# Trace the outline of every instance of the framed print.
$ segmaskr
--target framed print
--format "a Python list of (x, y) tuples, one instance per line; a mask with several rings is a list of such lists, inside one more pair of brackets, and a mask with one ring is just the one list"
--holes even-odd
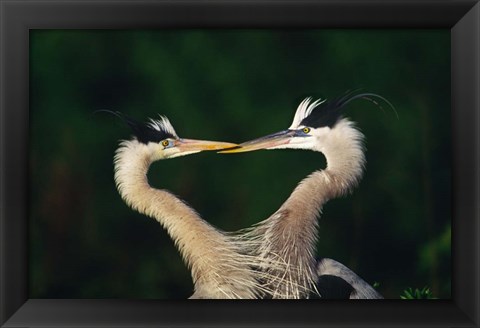
[[(476, 1), (383, 2), (273, 1), (243, 2), (87, 1), (5, 1), (1, 2), (2, 32), (1, 79), (1, 324), (6, 327), (31, 326), (392, 326), (478, 326), (478, 155), (479, 7)], [(283, 250), (270, 252), (278, 257), (288, 248), (300, 259), (308, 252), (297, 243), (311, 244), (320, 264), (326, 258), (342, 263), (359, 275), (381, 300), (273, 300), (269, 298), (292, 298), (288, 287), (282, 297), (265, 287), (261, 293), (244, 296), (218, 289), (229, 298), (268, 298), (250, 301), (190, 300), (186, 298), (210, 298), (195, 273), (200, 269), (214, 277), (226, 276), (231, 262), (252, 259), (232, 246), (248, 239), (250, 250), (263, 237), (242, 230), (278, 213), (286, 223), (294, 200), (296, 208), (312, 208), (314, 220), (310, 226), (294, 221), (270, 240), (296, 233), (303, 238), (281, 244)], [(182, 210), (181, 221), (168, 221), (168, 213), (156, 213), (147, 193), (154, 193), (155, 200)], [(137, 147), (149, 156), (148, 165), (140, 159), (142, 188), (130, 184)], [(323, 289), (319, 279), (302, 298), (329, 295), (336, 278)], [(339, 167), (320, 189), (308, 184), (325, 168)], [(242, 239), (215, 233), (212, 226), (224, 231), (242, 231)], [(200, 264), (210, 261), (222, 262), (218, 273)], [(263, 282), (277, 273), (257, 265), (256, 272), (264, 272)], [(348, 298), (356, 293), (354, 282), (344, 280)], [(350, 132), (357, 148), (351, 150), (343, 138)], [(232, 152), (275, 148), (275, 150), (236, 154)], [(355, 152), (356, 163), (345, 157), (348, 149)], [(278, 133), (294, 140), (288, 148)], [(346, 182), (339, 182), (353, 170), (358, 173)], [(220, 235), (231, 243), (216, 243)], [(218, 253), (201, 251), (215, 246)], [(338, 126), (353, 130), (340, 134)], [(317, 113), (322, 108), (331, 114), (324, 116)], [(230, 147), (229, 154), (216, 152)]]

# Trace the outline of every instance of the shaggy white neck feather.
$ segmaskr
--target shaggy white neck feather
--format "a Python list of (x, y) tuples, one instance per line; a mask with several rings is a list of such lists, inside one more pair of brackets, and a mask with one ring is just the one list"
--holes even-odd
[(154, 157), (151, 149), (135, 140), (123, 142), (117, 151), (115, 158), (115, 180), (121, 196), (127, 204), (137, 211), (155, 219), (165, 228), (178, 248), (187, 266), (191, 268), (192, 277), (195, 285), (195, 292), (192, 298), (255, 298), (254, 290), (255, 284), (250, 267), (242, 260), (242, 256), (238, 252), (238, 248), (229, 238), (200, 218), (196, 212), (168, 191), (155, 189), (150, 186), (147, 179), (147, 171)]
[(275, 286), (273, 298), (303, 298), (308, 297), (309, 292), (315, 289), (316, 273), (316, 249), (318, 229), (318, 217), (324, 204), (330, 199), (344, 195), (356, 185), (362, 176), (365, 161), (362, 143), (363, 135), (353, 127), (352, 123), (346, 120), (341, 120), (329, 135), (328, 146), (313, 150), (323, 153), (327, 160), (327, 168), (313, 173), (301, 182), (277, 212), (258, 226), (252, 233), (264, 236), (263, 242), (259, 250), (260, 257), (269, 258), (282, 257), (285, 262), (289, 264), (287, 272), (273, 272), (271, 276), (277, 276), (269, 282)]

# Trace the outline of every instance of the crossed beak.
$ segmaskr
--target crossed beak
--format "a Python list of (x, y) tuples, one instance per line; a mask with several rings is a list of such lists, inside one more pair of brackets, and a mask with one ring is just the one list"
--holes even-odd
[(246, 152), (269, 148), (287, 144), (292, 140), (290, 139), (296, 135), (296, 131), (292, 130), (285, 130), (265, 136), (252, 140), (239, 144), (237, 148), (225, 150), (220, 151), (219, 153), (231, 153)]
[(175, 145), (181, 152), (200, 151), (219, 150), (237, 147), (239, 145), (232, 143), (213, 141), (200, 140), (188, 139), (182, 139), (176, 140)]

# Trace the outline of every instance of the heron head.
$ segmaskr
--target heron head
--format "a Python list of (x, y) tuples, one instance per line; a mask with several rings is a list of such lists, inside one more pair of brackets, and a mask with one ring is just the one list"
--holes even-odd
[(386, 99), (378, 95), (370, 93), (360, 93), (349, 92), (337, 98), (330, 100), (320, 100), (312, 101), (312, 98), (307, 98), (302, 101), (297, 109), (292, 123), (288, 129), (271, 134), (239, 144), (237, 148), (220, 151), (220, 153), (230, 153), (245, 152), (263, 149), (302, 149), (319, 151), (323, 151), (323, 148), (329, 145), (331, 140), (337, 139), (339, 135), (339, 130), (343, 133), (350, 133), (352, 125), (350, 121), (342, 118), (344, 107), (353, 100), (363, 98), (378, 104), (372, 99), (376, 97), (381, 99), (391, 105)]
[(158, 120), (151, 119), (146, 123), (139, 122), (119, 112), (115, 112), (107, 111), (121, 118), (132, 130), (134, 139), (137, 141), (140, 147), (144, 147), (150, 154), (152, 161), (183, 156), (208, 150), (220, 150), (238, 146), (236, 144), (224, 142), (190, 139), (180, 138), (170, 122), (165, 116), (160, 115)]

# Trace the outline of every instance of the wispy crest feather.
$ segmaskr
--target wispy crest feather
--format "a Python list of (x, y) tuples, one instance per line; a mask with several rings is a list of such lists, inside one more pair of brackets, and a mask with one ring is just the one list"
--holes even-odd
[(173, 126), (167, 117), (162, 115), (159, 115), (159, 119), (155, 120), (156, 119), (150, 119), (150, 121), (148, 124), (148, 126), (160, 132), (165, 132), (174, 136), (178, 138), (178, 136)]
[(318, 99), (312, 102), (312, 97), (307, 97), (300, 103), (297, 109), (292, 123), (289, 129), (293, 129), (298, 127), (301, 123), (303, 119), (310, 115), (313, 110), (319, 105), (326, 101), (326, 99)]
[(305, 104), (305, 100), (301, 103), (297, 112), (299, 116), (303, 116), (303, 119), (299, 122), (297, 126), (307, 126), (315, 128), (326, 127), (332, 128), (339, 122), (342, 117), (343, 111), (350, 102), (357, 99), (363, 99), (371, 102), (383, 110), (383, 108), (377, 100), (384, 102), (396, 112), (394, 107), (388, 100), (381, 96), (373, 93), (359, 93), (359, 90), (346, 91), (347, 92), (340, 96), (326, 101), (317, 101), (310, 104), (310, 99)]

